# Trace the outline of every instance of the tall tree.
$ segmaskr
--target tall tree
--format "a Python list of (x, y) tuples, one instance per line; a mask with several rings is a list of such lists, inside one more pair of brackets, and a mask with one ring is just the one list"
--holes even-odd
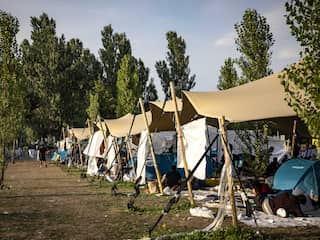
[(23, 71), (27, 81), (32, 88), (29, 95), (31, 99), (35, 104), (32, 106), (30, 123), (32, 123), (34, 129), (42, 136), (54, 132), (59, 132), (61, 124), (61, 115), (59, 105), (60, 98), (61, 96), (59, 92), (59, 61), (60, 57), (58, 49), (58, 39), (56, 35), (56, 22), (45, 13), (43, 13), (39, 18), (35, 17), (31, 17), (31, 24), (32, 28), (31, 37), (31, 44), (25, 39), (21, 47), (23, 55)]
[(21, 130), (23, 124), (24, 110), (24, 103), (21, 77), (19, 68), (18, 45), (17, 47), (16, 35), (19, 29), (19, 24), (18, 19), (3, 11), (0, 11), (0, 163), (1, 167), (0, 184), (3, 186), (5, 165), (5, 147), (16, 139), (19, 131)]
[(65, 44), (63, 37), (58, 41), (60, 42), (59, 55), (60, 55), (59, 62), (59, 67), (60, 87), (59, 91), (61, 95), (60, 104), (62, 122), (66, 123), (71, 126), (83, 126), (87, 117), (86, 108), (89, 104), (89, 90), (93, 88), (95, 80), (102, 78), (102, 67), (95, 57), (88, 49), (84, 49), (82, 42), (78, 39), (72, 39)]
[(224, 64), (225, 65), (220, 68), (220, 74), (218, 84), (217, 86), (219, 90), (223, 90), (237, 86), (239, 80), (237, 72), (234, 66), (235, 62), (236, 61), (231, 58), (230, 57), (225, 60)]
[(136, 60), (130, 55), (125, 55), (122, 60), (119, 71), (118, 70), (117, 89), (118, 95), (116, 111), (118, 117), (119, 117), (127, 113), (131, 113), (134, 109), (137, 102), (138, 98), (142, 96), (142, 84), (139, 78), (139, 72), (137, 67)]
[(308, 127), (313, 137), (320, 137), (320, 67), (320, 1), (300, 0), (296, 0), (285, 3), (287, 13), (286, 17), (287, 23), (290, 27), (292, 35), (295, 37), (302, 47), (302, 51), (300, 53), (302, 60), (298, 63), (285, 69), (285, 74), (283, 74), (283, 84), (287, 93), (287, 101), (304, 121)]
[(99, 113), (99, 95), (93, 91), (90, 91), (89, 96), (89, 105), (86, 110), (86, 111), (88, 115), (89, 121), (90, 131), (93, 131), (93, 124), (97, 117)]
[(120, 67), (121, 59), (127, 54), (131, 55), (131, 47), (130, 42), (127, 38), (125, 33), (115, 33), (111, 25), (106, 25), (101, 32), (102, 38), (102, 42), (103, 48), (99, 49), (99, 53), (101, 62), (103, 66), (104, 76), (104, 82), (107, 88), (106, 90), (108, 95), (109, 95), (108, 112), (101, 112), (100, 115), (107, 117), (114, 117), (116, 109), (117, 102), (117, 73)]
[(156, 87), (154, 83), (154, 79), (152, 78), (151, 78), (148, 84), (147, 84), (143, 93), (143, 100), (144, 98), (145, 102), (154, 101), (158, 99), (158, 96)]
[[(247, 9), (244, 14), (241, 22), (235, 24), (235, 28), (237, 35), (235, 41), (237, 49), (240, 53), (240, 57), (237, 61), (241, 71), (241, 76), (239, 82), (241, 84), (256, 80), (269, 75), (273, 72), (270, 67), (272, 53), (270, 49), (274, 43), (273, 35), (270, 31), (270, 27), (265, 17), (261, 15), (254, 9)], [(250, 162), (250, 167), (255, 174), (260, 175), (264, 174), (265, 167), (268, 163), (268, 156), (263, 154), (263, 144), (265, 143), (265, 139), (261, 129), (268, 128), (269, 122), (258, 122), (246, 126), (246, 124), (239, 124), (234, 128), (242, 129), (245, 127), (249, 127), (249, 129), (255, 129), (255, 142), (254, 146), (255, 152), (255, 161), (248, 159)], [(236, 130), (237, 134), (241, 137), (240, 131)]]
[(184, 40), (181, 36), (178, 36), (176, 32), (168, 31), (166, 35), (168, 43), (168, 48), (166, 60), (156, 62), (155, 67), (157, 71), (158, 75), (161, 80), (161, 85), (166, 97), (171, 96), (169, 86), (170, 81), (174, 82), (176, 94), (179, 97), (181, 97), (182, 90), (188, 90), (192, 89), (195, 85), (195, 75), (190, 76), (189, 60), (189, 56), (185, 56), (186, 52), (186, 44)]
[(247, 9), (244, 14), (241, 22), (235, 24), (235, 29), (238, 36), (235, 41), (237, 48), (241, 55), (239, 59), (239, 66), (242, 72), (241, 81), (243, 83), (256, 80), (269, 75), (273, 72), (270, 68), (271, 58), (272, 53), (270, 50), (274, 43), (273, 35), (270, 31), (270, 27), (265, 17), (261, 15), (254, 9)]

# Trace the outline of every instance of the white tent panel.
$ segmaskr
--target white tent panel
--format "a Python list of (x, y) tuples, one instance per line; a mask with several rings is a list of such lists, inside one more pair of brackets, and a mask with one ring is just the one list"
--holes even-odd
[[(182, 126), (183, 138), (185, 149), (186, 158), (189, 170), (192, 170), (197, 163), (200, 158), (206, 150), (207, 142), (207, 131), (206, 120), (207, 119), (204, 118), (191, 122)], [(207, 161), (203, 160), (198, 167), (194, 174), (196, 178), (203, 180), (206, 178), (206, 162)], [(183, 162), (181, 156), (181, 148), (180, 143), (178, 140), (177, 159), (177, 168), (184, 168)]]
[[(89, 140), (89, 141), (84, 151), (82, 152), (86, 155), (91, 157), (104, 158), (106, 157), (107, 148), (105, 147), (103, 147), (104, 141), (103, 133), (102, 131), (98, 131), (93, 134), (93, 135)], [(100, 149), (103, 149), (103, 153), (100, 152)]]
[(140, 136), (138, 152), (137, 157), (137, 178), (141, 176), (142, 178), (140, 182), (140, 184), (145, 184), (146, 172), (146, 168), (145, 164), (148, 153), (147, 133), (147, 131), (142, 131)]

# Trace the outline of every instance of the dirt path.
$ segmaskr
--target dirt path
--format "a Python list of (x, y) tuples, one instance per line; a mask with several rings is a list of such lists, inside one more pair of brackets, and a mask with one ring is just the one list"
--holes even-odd
[[(6, 172), (5, 184), (12, 187), (8, 190), (0, 190), (0, 239), (126, 239), (142, 237), (148, 228), (159, 214), (159, 210), (152, 213), (130, 212), (126, 209), (127, 197), (114, 197), (109, 193), (110, 189), (94, 187), (85, 179), (80, 179), (79, 175), (73, 176), (54, 164), (49, 164), (47, 168), (40, 168), (37, 161), (21, 161), (10, 165)], [(206, 219), (187, 218), (187, 215), (173, 213), (166, 217), (165, 224), (161, 226), (163, 232), (167, 232), (172, 227), (181, 231), (191, 230), (198, 227), (205, 227), (210, 221)], [(152, 199), (138, 200), (136, 204), (145, 207), (155, 207), (155, 203), (160, 209), (167, 200), (166, 198)]]

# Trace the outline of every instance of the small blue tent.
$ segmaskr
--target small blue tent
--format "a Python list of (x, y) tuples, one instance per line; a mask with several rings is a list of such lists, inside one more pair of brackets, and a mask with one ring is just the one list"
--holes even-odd
[(289, 160), (280, 166), (276, 173), (274, 177), (273, 188), (275, 190), (287, 190), (298, 189), (303, 190), (307, 194), (314, 197), (314, 200), (318, 200), (320, 192), (320, 160), (309, 160), (297, 158), (295, 159)]

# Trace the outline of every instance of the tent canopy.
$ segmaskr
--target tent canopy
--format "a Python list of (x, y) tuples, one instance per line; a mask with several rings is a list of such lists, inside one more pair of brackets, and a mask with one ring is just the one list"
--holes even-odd
[(314, 160), (308, 160), (298, 158), (289, 160), (282, 164), (274, 176), (273, 189), (278, 190), (286, 190), (299, 189), (303, 191), (308, 195), (313, 195), (314, 198), (317, 199), (319, 198), (320, 190), (320, 161), (318, 160), (312, 161)]
[(183, 103), (182, 118), (184, 123), (198, 117), (199, 115), (212, 118), (217, 118), (224, 115), (227, 121), (234, 122), (241, 122), (286, 117), (296, 116), (296, 114), (292, 108), (288, 106), (287, 102), (285, 100), (285, 93), (284, 88), (281, 83), (281, 79), (278, 77), (280, 73), (276, 73), (255, 81), (222, 91), (202, 92), (193, 92), (183, 91)]
[[(135, 116), (131, 114), (127, 114), (117, 119), (106, 119), (102, 124), (105, 132), (105, 124), (106, 124), (109, 131), (112, 136), (117, 137), (124, 137), (129, 135), (130, 128), (134, 117)], [(135, 135), (140, 134), (144, 129), (145, 131), (145, 125), (144, 118), (143, 114), (138, 114), (137, 116), (136, 114), (130, 135)], [(148, 120), (149, 125), (151, 121), (151, 112), (145, 112)], [(99, 129), (100, 128), (100, 124), (98, 124)]]
[[(165, 131), (174, 131), (175, 129), (174, 111), (175, 111), (174, 101), (170, 100), (169, 100), (165, 102), (165, 106), (163, 101), (157, 101), (149, 102), (150, 109), (152, 114), (152, 121), (150, 125), (150, 131), (152, 132)], [(177, 101), (178, 111), (182, 111), (182, 103), (181, 99), (177, 98)]]
[(79, 141), (87, 139), (90, 137), (90, 129), (88, 128), (72, 128), (68, 129), (68, 132), (69, 136), (70, 136), (74, 135), (78, 140)]

